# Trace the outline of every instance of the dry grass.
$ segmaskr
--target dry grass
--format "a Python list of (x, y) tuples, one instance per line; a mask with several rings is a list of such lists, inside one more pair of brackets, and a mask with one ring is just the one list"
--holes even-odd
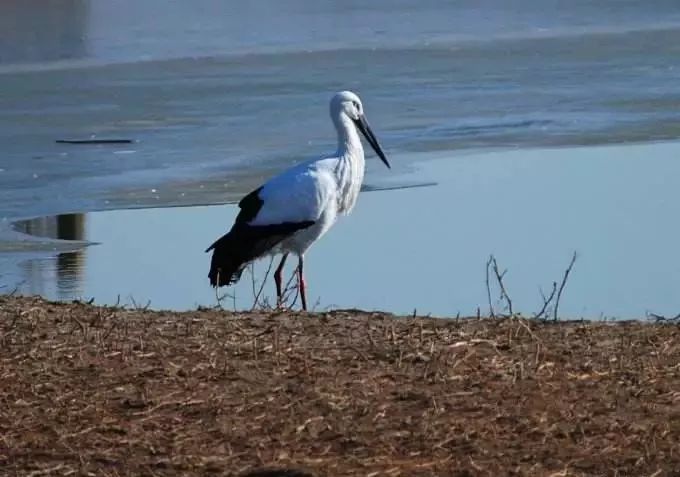
[(80, 304), (55, 304), (36, 298), (0, 298), (0, 475), (149, 475), (239, 475), (260, 467), (297, 468), (316, 476), (653, 476), (680, 475), (680, 327), (674, 324), (624, 323), (542, 323), (518, 319), (444, 320), (393, 317), (387, 314), (346, 311), (309, 315), (290, 313), (236, 314), (207, 311), (180, 313), (103, 308)]

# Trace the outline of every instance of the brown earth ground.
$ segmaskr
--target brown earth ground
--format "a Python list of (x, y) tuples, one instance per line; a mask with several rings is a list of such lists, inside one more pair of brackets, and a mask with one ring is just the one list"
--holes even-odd
[(301, 469), (313, 476), (680, 476), (680, 328), (677, 324), (564, 322), (548, 323), (519, 319), (462, 319), (396, 318), (388, 314), (351, 311), (310, 314), (290, 313), (160, 312), (53, 303), (36, 298), (0, 297), (0, 475), (98, 475), (106, 476), (239, 475), (263, 467)]

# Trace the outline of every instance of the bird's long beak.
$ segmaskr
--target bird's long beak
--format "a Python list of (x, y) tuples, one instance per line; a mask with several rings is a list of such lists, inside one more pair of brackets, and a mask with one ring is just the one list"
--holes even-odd
[(379, 143), (366, 119), (364, 115), (360, 115), (358, 119), (354, 121), (355, 125), (362, 133), (373, 149), (380, 158), (385, 165), (389, 168), (391, 167)]

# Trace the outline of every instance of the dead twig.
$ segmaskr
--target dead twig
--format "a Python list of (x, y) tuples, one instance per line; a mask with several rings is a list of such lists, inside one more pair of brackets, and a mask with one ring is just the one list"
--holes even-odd
[[(299, 283), (293, 286), (293, 281), (296, 277), (298, 268), (296, 267), (290, 277), (286, 283), (282, 292), (282, 301), (281, 306), (285, 308), (292, 308), (296, 303), (298, 299), (299, 295)], [(292, 294), (292, 301), (289, 303), (291, 296)]]
[(146, 304), (142, 306), (142, 304), (137, 302), (132, 295), (129, 296), (130, 300), (135, 311), (147, 311), (149, 308), (151, 304), (151, 300), (148, 300)]
[[(492, 263), (493, 255), (491, 255), (486, 265), (486, 281), (485, 279), (486, 285), (487, 294), (489, 309), (489, 313), (491, 318), (496, 318), (494, 310), (491, 296), (490, 277), (490, 272), (489, 274), (491, 263)], [(478, 310), (478, 318), (479, 316), (479, 308)]]
[[(225, 309), (222, 305), (222, 300), (225, 298), (232, 298), (233, 310), (236, 311), (236, 294), (227, 292), (220, 296), (219, 293), (219, 287), (214, 287), (216, 302), (217, 302), (216, 309)], [(216, 282), (219, 283), (220, 281), (220, 271), (218, 268)]]
[(534, 315), (534, 319), (541, 319), (545, 315), (548, 310), (548, 306), (553, 300), (557, 291), (557, 282), (553, 281), (552, 290), (550, 294), (546, 299), (546, 297), (542, 290), (539, 290), (543, 301), (543, 305), (541, 309)]
[(553, 311), (553, 320), (556, 321), (558, 316), (558, 309), (560, 301), (562, 294), (570, 273), (577, 258), (577, 254), (574, 250), (572, 257), (568, 266), (564, 273), (561, 284), (560, 284), (555, 301), (555, 305)]
[(511, 317), (513, 314), (512, 302), (507, 292), (504, 284), (503, 279), (507, 271), (507, 269), (500, 273), (498, 267), (496, 259), (492, 255), (493, 261), (493, 270), (500, 288), (501, 294), (501, 298), (506, 300), (508, 313)]
[(257, 308), (265, 308), (264, 303), (260, 303), (260, 298), (263, 292), (264, 286), (271, 271), (273, 264), (274, 260), (274, 256), (270, 256), (270, 260), (263, 279), (260, 284), (259, 289), (255, 293), (255, 282), (254, 267), (251, 263), (250, 269), (252, 280), (253, 293), (254, 299), (251, 311), (253, 311)]
[(512, 301), (505, 287), (503, 280), (507, 270), (503, 270), (502, 274), (499, 270), (496, 258), (491, 254), (487, 262), (486, 269), (486, 279), (487, 293), (490, 309), (490, 313), (492, 318), (496, 316), (493, 310), (491, 298), (491, 293), (489, 279), (489, 270), (491, 269), (494, 273), (500, 292), (500, 299), (506, 302), (507, 316), (513, 316), (513, 310)]
[(668, 317), (663, 315), (655, 314), (657, 313), (648, 312), (646, 316), (650, 319), (652, 319), (656, 322), (680, 322), (680, 313), (672, 317)]

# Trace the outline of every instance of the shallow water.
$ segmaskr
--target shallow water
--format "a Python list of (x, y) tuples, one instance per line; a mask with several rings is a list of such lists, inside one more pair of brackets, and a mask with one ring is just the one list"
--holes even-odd
[[(483, 283), (484, 262), (491, 251), (510, 269), (518, 302), (527, 310), (538, 301), (537, 287), (559, 278), (573, 248), (583, 253), (562, 306), (572, 315), (638, 316), (648, 308), (671, 310), (677, 306), (668, 287), (677, 279), (672, 252), (652, 229), (673, 235), (673, 186), (665, 183), (675, 172), (670, 145), (592, 149), (572, 146), (640, 143), (680, 138), (680, 5), (674, 0), (540, 1), (391, 1), (359, 2), (259, 0), (236, 6), (215, 0), (194, 2), (57, 0), (48, 2), (8, 0), (0, 8), (0, 285), (57, 297), (90, 296), (107, 303), (132, 296), (160, 307), (186, 308), (215, 301), (205, 283), (205, 244), (224, 231), (235, 212), (232, 206), (180, 210), (163, 207), (232, 203), (272, 174), (296, 162), (334, 149), (334, 137), (326, 109), (331, 92), (346, 88), (357, 90), (395, 169), (389, 172), (369, 158), (367, 190), (436, 182), (436, 187), (364, 194), (356, 212), (309, 253), (313, 289), (324, 307), (333, 304), (440, 313), (471, 312), (486, 301)], [(13, 230), (15, 221), (71, 213), (76, 215), (28, 222), (36, 234), (79, 239), (80, 243), (27, 237)], [(133, 139), (131, 145), (85, 146), (57, 144), (56, 139), (93, 137)], [(390, 238), (365, 233), (377, 219)], [(239, 289), (240, 306), (246, 306), (251, 292)], [(341, 266), (353, 262), (367, 264), (359, 271)], [(657, 184), (657, 188), (638, 194), (641, 184)], [(500, 152), (480, 156), (480, 149)]]
[[(680, 171), (680, 143), (637, 146), (617, 146), (488, 153), (452, 159), (446, 155), (420, 162), (419, 177), (440, 180), (439, 186), (362, 194), (356, 210), (309, 251), (306, 266), (311, 296), (318, 309), (336, 306), (448, 315), (476, 313), (477, 306), (487, 311), (485, 264), (491, 252), (507, 270), (506, 285), (516, 310), (537, 312), (541, 304), (539, 286), (548, 294), (554, 280), (559, 282), (573, 252), (579, 254), (561, 300), (561, 312), (570, 317), (643, 317), (647, 311), (670, 314), (680, 309), (680, 298), (674, 289), (680, 280), (680, 262), (676, 257), (679, 208), (673, 179)], [(188, 309), (217, 303), (206, 277), (210, 257), (202, 251), (235, 218), (235, 206), (200, 207), (99, 212), (62, 219), (61, 229), (75, 238), (102, 242), (80, 251), (19, 263), (15, 254), (12, 267), (5, 260), (3, 282), (9, 288), (21, 283), (20, 290), (62, 298), (80, 297), (102, 303), (149, 303), (156, 308)], [(237, 308), (250, 307), (254, 295), (247, 275), (235, 289)], [(266, 261), (255, 270), (259, 280), (265, 273)], [(264, 291), (271, 297), (273, 289), (271, 278)], [(232, 307), (231, 299), (224, 299), (223, 306)], [(501, 309), (494, 290), (494, 307)]]

